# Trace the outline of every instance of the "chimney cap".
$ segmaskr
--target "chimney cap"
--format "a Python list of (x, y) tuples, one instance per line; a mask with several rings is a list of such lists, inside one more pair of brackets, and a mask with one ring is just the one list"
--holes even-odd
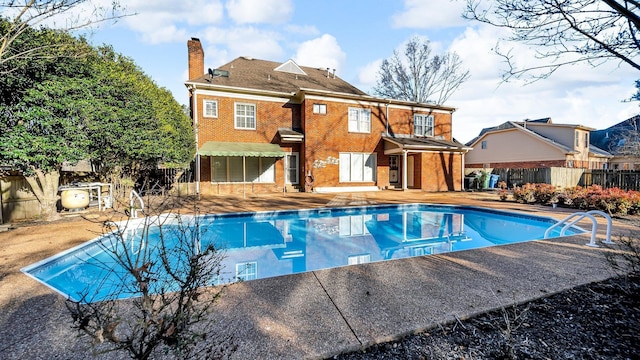
[(196, 37), (191, 37), (191, 40), (194, 41), (198, 41), (199, 43), (200, 39)]

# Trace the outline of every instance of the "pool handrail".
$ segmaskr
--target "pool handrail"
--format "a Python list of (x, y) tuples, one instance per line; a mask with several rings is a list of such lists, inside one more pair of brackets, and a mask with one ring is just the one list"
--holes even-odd
[[(589, 218), (592, 222), (591, 238), (589, 243), (585, 244), (588, 246), (595, 247), (599, 247), (596, 242), (597, 229), (598, 223), (593, 215), (602, 215), (607, 221), (606, 239), (602, 242), (609, 245), (614, 243), (611, 239), (611, 235), (612, 221), (610, 215), (598, 210), (591, 210), (586, 212), (577, 212), (570, 215), (550, 227), (545, 231), (544, 238), (546, 239), (554, 228), (564, 224), (564, 225), (560, 232), (560, 236), (565, 236), (566, 230), (578, 222), (585, 218)], [(575, 219), (569, 222), (573, 217)]]

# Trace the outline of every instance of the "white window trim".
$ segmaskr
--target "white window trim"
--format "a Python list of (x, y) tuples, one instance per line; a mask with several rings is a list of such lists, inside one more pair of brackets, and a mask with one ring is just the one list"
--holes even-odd
[[(342, 161), (343, 155), (349, 155), (349, 180), (342, 179), (345, 174), (342, 173), (345, 164), (340, 163), (339, 176), (339, 182), (344, 183), (361, 183), (376, 182), (377, 176), (377, 153), (342, 152), (340, 154), (340, 161)], [(352, 155), (363, 155), (362, 167), (361, 172), (363, 175), (363, 180), (353, 179), (351, 175), (353, 174), (352, 163)], [(366, 166), (368, 157), (372, 157), (373, 161), (373, 165), (371, 169), (371, 178), (365, 178), (367, 168)]]
[(315, 103), (313, 105), (313, 113), (316, 114), (326, 115), (327, 113), (327, 104)]
[[(218, 118), (218, 102), (217, 100), (203, 99), (203, 117), (208, 118)], [(207, 103), (214, 103), (215, 105), (215, 114), (207, 114)]]
[[(363, 108), (349, 107), (347, 116), (348, 120), (348, 132), (353, 133), (371, 133), (371, 109)], [(352, 130), (351, 125), (352, 121), (351, 116), (352, 111), (358, 111), (357, 128)], [(363, 121), (362, 117), (364, 114), (368, 115), (368, 119), (365, 121)], [(362, 124), (366, 124), (367, 129), (363, 129), (364, 125)]]
[[(414, 135), (419, 136), (425, 136), (434, 137), (434, 127), (435, 129), (434, 122), (435, 120), (433, 115), (421, 114), (415, 114), (413, 119), (414, 123)], [(423, 129), (420, 133), (415, 130), (418, 128), (417, 123), (417, 118), (421, 119), (422, 124), (419, 126)], [(430, 122), (429, 133), (427, 133), (427, 123)]]
[[(257, 126), (257, 108), (256, 104), (252, 103), (236, 102), (234, 105), (234, 127), (235, 129), (246, 130), (256, 130)], [(238, 105), (251, 106), (252, 106), (254, 110), (254, 114), (253, 119), (254, 127), (239, 127), (238, 124), (238, 115), (237, 111), (238, 109)]]
[(285, 173), (287, 184), (293, 184), (291, 185), (299, 184), (299, 178), (300, 176), (299, 171), (300, 157), (299, 152), (289, 152), (291, 153), (286, 154), (292, 158), (295, 158), (295, 163), (296, 175), (294, 180), (290, 179), (288, 175), (291, 168), (291, 164), (289, 164), (289, 160), (290, 158), (285, 156)]

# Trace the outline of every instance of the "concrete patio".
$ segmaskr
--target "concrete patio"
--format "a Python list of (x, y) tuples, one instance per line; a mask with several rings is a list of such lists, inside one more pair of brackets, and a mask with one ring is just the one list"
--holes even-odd
[[(324, 358), (433, 327), (440, 323), (463, 319), (485, 311), (544, 296), (575, 286), (605, 279), (613, 275), (603, 257), (604, 248), (587, 248), (588, 234), (555, 239), (523, 243), (453, 253), (358, 265), (240, 283), (229, 287), (215, 307), (215, 323), (208, 329), (212, 337), (221, 334), (232, 336), (236, 349), (232, 358), (304, 359)], [(76, 216), (52, 223), (22, 224), (0, 235), (0, 357), (8, 359), (83, 359), (93, 356), (88, 339), (81, 337), (70, 327), (71, 319), (65, 307), (63, 297), (20, 272), (20, 268), (96, 237), (100, 233), (103, 214), (91, 213), (94, 223)], [(219, 196), (202, 199), (197, 206), (204, 213), (290, 209), (392, 203), (414, 203), (462, 204), (525, 212), (562, 219), (572, 210), (499, 201), (496, 193), (437, 193), (382, 191), (378, 192), (334, 194), (289, 194), (242, 196)], [(627, 232), (629, 228), (614, 220), (614, 232)], [(102, 354), (94, 358), (126, 357), (126, 354)], [(601, 227), (599, 239), (603, 238), (605, 227)]]

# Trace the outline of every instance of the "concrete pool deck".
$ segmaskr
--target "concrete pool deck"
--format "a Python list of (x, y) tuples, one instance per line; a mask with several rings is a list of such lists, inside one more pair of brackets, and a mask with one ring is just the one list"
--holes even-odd
[[(533, 299), (579, 285), (606, 279), (613, 275), (603, 256), (605, 249), (587, 247), (588, 234), (557, 239), (524, 243), (453, 253), (366, 264), (246, 282), (228, 287), (214, 308), (214, 324), (207, 328), (213, 339), (218, 334), (231, 336), (236, 349), (231, 357), (239, 359), (258, 358), (283, 359), (323, 358), (376, 343), (396, 339), (403, 335), (431, 328), (441, 323), (463, 319), (488, 310)], [(20, 272), (20, 268), (96, 237), (101, 231), (100, 221), (105, 214), (90, 213), (97, 220), (93, 223), (76, 216), (45, 224), (22, 224), (0, 235), (0, 359), (83, 359), (93, 356), (87, 338), (82, 338), (70, 327), (71, 321), (61, 296)], [(572, 210), (499, 201), (496, 193), (437, 193), (382, 191), (369, 193), (259, 195), (243, 197), (219, 196), (205, 198), (197, 204), (202, 213), (249, 211), (414, 202), (471, 205), (523, 212), (562, 219)], [(626, 233), (630, 228), (614, 219), (614, 232)], [(102, 354), (94, 358), (113, 359), (115, 354)], [(599, 239), (603, 238), (604, 226), (600, 226)], [(583, 228), (590, 229), (590, 224), (584, 223)]]

